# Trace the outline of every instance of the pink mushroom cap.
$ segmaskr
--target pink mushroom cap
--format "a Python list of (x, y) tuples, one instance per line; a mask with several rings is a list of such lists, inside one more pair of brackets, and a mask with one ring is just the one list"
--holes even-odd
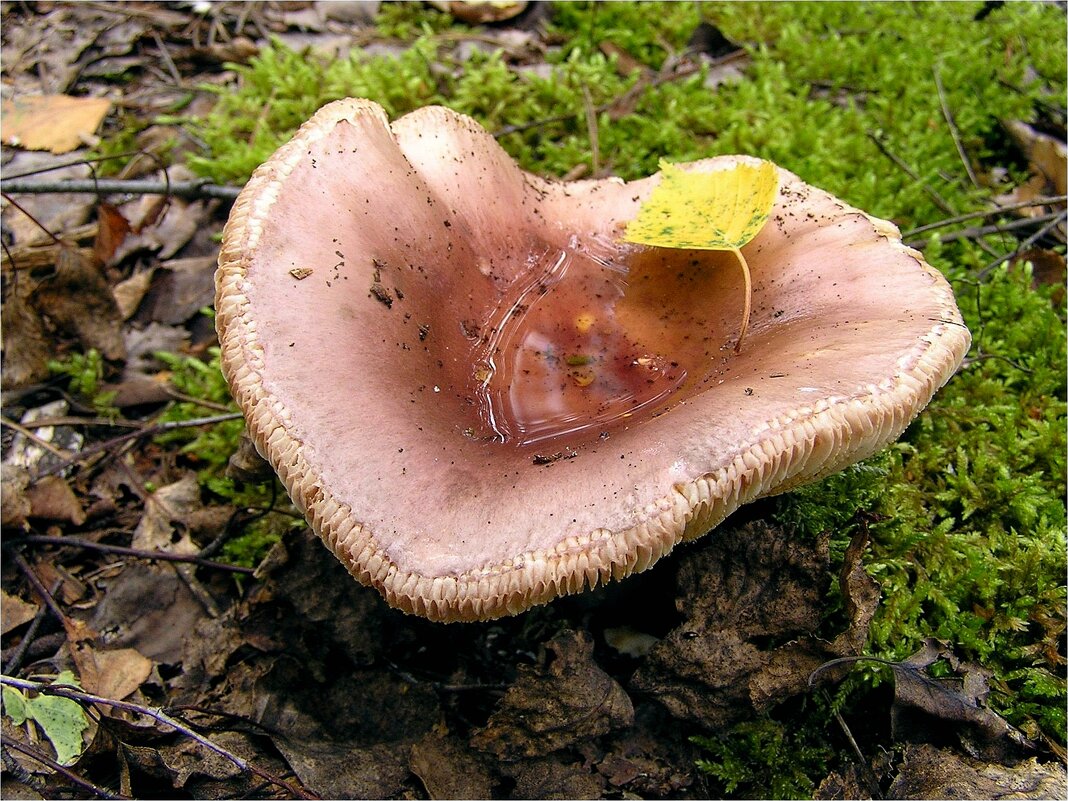
[[(524, 172), (472, 119), (439, 107), (426, 107), (390, 123), (377, 103), (351, 98), (326, 105), (254, 173), (232, 209), (218, 261), (216, 313), (224, 370), (252, 437), (316, 532), (352, 574), (404, 611), (443, 621), (492, 619), (647, 568), (679, 544), (705, 534), (743, 503), (818, 479), (872, 454), (900, 435), (959, 365), (971, 342), (946, 280), (902, 241), (896, 226), (858, 211), (782, 169), (772, 219), (744, 250), (753, 276), (753, 314), (741, 353), (731, 347), (742, 303), (742, 279), (729, 254), (623, 246), (621, 233), (660, 178), (555, 183)], [(731, 155), (680, 165), (698, 173), (726, 169), (744, 158)], [(591, 350), (567, 356), (557, 335)]]

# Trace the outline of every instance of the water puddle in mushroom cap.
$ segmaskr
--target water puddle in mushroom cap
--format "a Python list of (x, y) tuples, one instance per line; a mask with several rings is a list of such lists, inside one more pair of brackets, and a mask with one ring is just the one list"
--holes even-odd
[(519, 445), (586, 440), (620, 425), (630, 425), (660, 412), (674, 401), (691, 373), (706, 373), (711, 336), (693, 336), (695, 325), (707, 327), (706, 321), (671, 320), (671, 309), (657, 308), (664, 300), (645, 288), (631, 286), (632, 268), (650, 255), (648, 249), (592, 238), (581, 241), (573, 236), (567, 248), (535, 247), (521, 276), (509, 287), (478, 331), (465, 331), (474, 344), (473, 365), (478, 411), (484, 430), (475, 435)]

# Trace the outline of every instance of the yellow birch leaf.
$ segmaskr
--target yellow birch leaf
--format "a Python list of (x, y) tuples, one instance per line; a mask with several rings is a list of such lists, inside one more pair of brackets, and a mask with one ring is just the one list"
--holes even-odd
[(778, 174), (775, 165), (763, 160), (757, 166), (743, 162), (727, 169), (710, 172), (689, 172), (661, 160), (662, 180), (642, 205), (637, 217), (628, 224), (623, 240), (627, 242), (679, 249), (734, 250), (745, 245), (762, 229), (768, 218), (778, 190)]
[(637, 217), (628, 224), (622, 240), (628, 242), (666, 248), (731, 251), (739, 262), (744, 280), (744, 299), (741, 323), (735, 350), (739, 351), (748, 328), (752, 302), (751, 275), (741, 248), (755, 237), (767, 222), (778, 190), (778, 171), (773, 163), (761, 160), (757, 166), (743, 161), (727, 169), (710, 172), (688, 172), (661, 159), (662, 180), (641, 206)]

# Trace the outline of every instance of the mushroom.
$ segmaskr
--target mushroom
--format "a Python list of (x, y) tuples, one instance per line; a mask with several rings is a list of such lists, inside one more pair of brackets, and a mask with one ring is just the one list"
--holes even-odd
[[(522, 171), (475, 121), (441, 107), (426, 107), (390, 123), (379, 105), (349, 98), (326, 105), (255, 173), (234, 205), (224, 233), (217, 275), (217, 324), (224, 370), (257, 448), (273, 466), (312, 528), (357, 579), (377, 589), (392, 606), (439, 621), (492, 619), (646, 569), (680, 543), (702, 536), (744, 503), (820, 478), (872, 454), (899, 435), (959, 365), (971, 342), (946, 280), (901, 242), (898, 230), (781, 171), (772, 219), (744, 249), (752, 274), (752, 317), (743, 352), (732, 349), (744, 287), (729, 253), (642, 248), (620, 242), (623, 229), (660, 178), (555, 183)], [(717, 157), (681, 167), (712, 173), (746, 157)]]

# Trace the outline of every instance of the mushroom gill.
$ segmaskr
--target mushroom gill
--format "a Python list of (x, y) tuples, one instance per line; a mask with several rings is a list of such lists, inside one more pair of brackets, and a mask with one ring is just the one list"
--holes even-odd
[[(727, 253), (637, 247), (620, 243), (621, 232), (660, 178), (555, 183), (524, 173), (474, 120), (431, 106), (389, 123), (379, 105), (353, 98), (326, 105), (256, 172), (236, 202), (224, 233), (217, 277), (217, 323), (225, 373), (247, 419), (249, 432), (315, 530), (353, 575), (405, 611), (444, 621), (495, 618), (647, 568), (680, 542), (703, 535), (741, 504), (819, 478), (868, 456), (899, 435), (958, 366), (971, 341), (945, 279), (902, 243), (897, 230), (782, 171), (771, 221), (744, 250), (753, 276), (753, 313), (743, 350), (733, 353), (743, 282)], [(722, 157), (680, 166), (712, 172), (745, 157)]]

